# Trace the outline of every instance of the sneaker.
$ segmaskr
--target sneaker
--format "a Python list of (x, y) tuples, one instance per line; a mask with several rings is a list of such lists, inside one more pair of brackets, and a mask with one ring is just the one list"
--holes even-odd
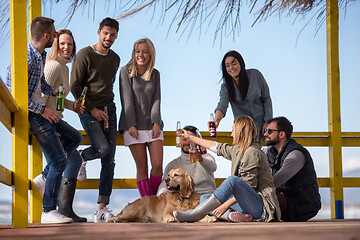
[(73, 222), (72, 218), (69, 218), (63, 215), (56, 210), (52, 210), (48, 212), (43, 212), (41, 218), (41, 223), (46, 224), (56, 224), (69, 223)]
[(44, 192), (46, 180), (45, 180), (43, 175), (41, 174), (39, 175), (32, 180), (32, 181), (38, 190), (41, 194), (42, 195), (44, 195)]
[(229, 214), (229, 219), (233, 222), (239, 223), (242, 222), (251, 222), (253, 219), (252, 215), (248, 214), (245, 214), (240, 212), (234, 211)]
[(96, 212), (94, 218), (94, 223), (101, 223), (108, 222), (106, 221), (110, 219), (111, 218), (115, 216), (111, 213), (111, 210), (108, 210), (105, 206), (104, 208)]
[(84, 160), (81, 154), (82, 154), (82, 150), (79, 150), (79, 153), (82, 159), (82, 163), (78, 173), (77, 179), (80, 181), (85, 181), (87, 177), (86, 171), (86, 167), (87, 161)]

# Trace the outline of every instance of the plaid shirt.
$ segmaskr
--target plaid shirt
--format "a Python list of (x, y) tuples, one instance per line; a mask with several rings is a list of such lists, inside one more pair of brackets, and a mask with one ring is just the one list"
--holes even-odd
[[(32, 97), (36, 89), (39, 79), (41, 82), (41, 92), (44, 94), (53, 96), (51, 92), (55, 89), (47, 83), (45, 79), (44, 74), (41, 78), (42, 70), (41, 64), (45, 65), (46, 54), (45, 50), (41, 55), (30, 41), (27, 48), (28, 64), (28, 105), (29, 111), (39, 114), (41, 110), (42, 105), (32, 100)], [(7, 88), (11, 91), (11, 64), (7, 67), (6, 84)]]

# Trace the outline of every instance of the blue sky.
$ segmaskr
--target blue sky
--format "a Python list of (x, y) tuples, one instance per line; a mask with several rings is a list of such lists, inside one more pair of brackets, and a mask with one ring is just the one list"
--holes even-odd
[[(317, 30), (315, 21), (310, 19), (313, 13), (294, 22), (295, 16), (270, 17), (266, 22), (258, 23), (252, 28), (251, 25), (255, 18), (246, 8), (242, 11), (240, 32), (235, 38), (223, 37), (221, 45), (217, 39), (214, 43), (214, 26), (204, 27), (200, 35), (196, 26), (189, 39), (189, 31), (181, 38), (174, 28), (168, 30), (172, 17), (168, 15), (163, 23), (159, 24), (158, 9), (152, 21), (152, 11), (144, 11), (128, 19), (119, 21), (120, 27), (118, 38), (112, 48), (121, 58), (120, 66), (124, 66), (130, 59), (133, 43), (140, 38), (147, 37), (153, 41), (156, 49), (156, 61), (155, 66), (161, 73), (162, 116), (164, 123), (164, 130), (176, 130), (176, 121), (181, 120), (182, 126), (189, 124), (194, 125), (206, 132), (209, 114), (213, 112), (219, 99), (220, 81), (220, 63), (224, 54), (230, 50), (238, 50), (242, 55), (248, 68), (255, 68), (261, 71), (268, 83), (273, 104), (274, 116), (284, 115), (292, 121), (295, 131), (327, 131), (327, 105), (326, 36), (325, 23)], [(340, 25), (339, 36), (341, 91), (342, 131), (360, 132), (360, 100), (359, 96), (360, 84), (360, 76), (357, 71), (360, 65), (360, 2), (356, 1), (345, 11), (340, 11)], [(97, 29), (100, 21), (107, 16), (115, 17), (114, 13), (108, 10), (97, 1), (95, 17), (85, 9), (83, 14), (79, 11), (67, 27), (73, 32), (78, 50), (98, 41)], [(115, 178), (134, 178), (136, 174), (134, 162), (128, 149), (124, 147), (117, 147)], [(0, 164), (11, 169), (11, 136), (1, 124), (0, 129)], [(328, 155), (328, 148), (309, 148), (314, 158), (317, 172), (319, 177), (329, 176)], [(360, 169), (360, 148), (343, 148), (343, 170)], [(51, 11), (47, 5), (43, 10), (43, 15), (55, 19), (55, 26), (57, 30), (65, 27), (59, 24), (63, 18), (64, 8), (54, 3)], [(0, 75), (4, 80), (10, 57), (10, 43), (8, 39), (1, 48)], [(227, 177), (230, 173), (230, 162), (217, 157), (218, 169), (215, 174), (216, 177)], [(231, 131), (233, 118), (231, 108), (229, 108), (226, 116), (220, 124), (218, 131)], [(88, 163), (88, 174), (90, 178), (99, 178), (100, 162), (96, 160)], [(66, 111), (63, 118), (78, 129), (82, 129), (79, 119), (75, 113)], [(179, 154), (179, 150), (174, 147), (165, 147), (164, 166)], [(114, 86), (115, 100), (119, 114), (121, 108), (117, 77)], [(0, 184), (0, 191), (9, 192), (0, 197), (10, 199), (11, 189)]]

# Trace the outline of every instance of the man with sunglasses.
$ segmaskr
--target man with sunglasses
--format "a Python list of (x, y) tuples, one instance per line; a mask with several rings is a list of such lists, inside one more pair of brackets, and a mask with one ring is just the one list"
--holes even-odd
[(293, 127), (290, 121), (284, 117), (271, 118), (265, 122), (263, 131), (265, 139), (265, 144), (270, 147), (265, 150), (272, 172), (279, 202), (281, 210), (281, 219), (285, 221), (306, 221), (317, 214), (321, 207), (321, 202), (315, 169), (311, 155), (304, 147), (291, 138)]

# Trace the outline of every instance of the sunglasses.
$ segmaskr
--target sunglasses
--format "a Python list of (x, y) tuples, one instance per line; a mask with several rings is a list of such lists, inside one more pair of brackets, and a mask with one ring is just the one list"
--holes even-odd
[(283, 130), (272, 129), (266, 128), (268, 129), (264, 129), (264, 134), (267, 133), (270, 135), (270, 133), (271, 135), (273, 131), (275, 131), (279, 132)]

